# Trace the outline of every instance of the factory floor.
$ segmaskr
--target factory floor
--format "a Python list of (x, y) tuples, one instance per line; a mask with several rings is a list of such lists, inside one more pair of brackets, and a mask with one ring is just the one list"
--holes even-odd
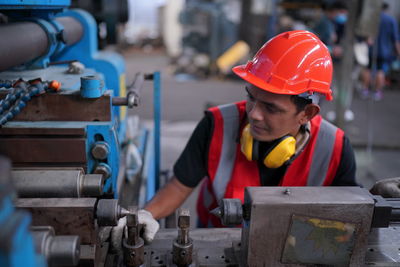
[[(146, 53), (130, 49), (123, 51), (127, 67), (127, 83), (131, 82), (136, 72), (148, 73), (161, 70), (162, 80), (162, 95), (161, 162), (163, 170), (171, 170), (175, 161), (184, 147), (197, 122), (202, 117), (204, 109), (209, 105), (227, 103), (244, 99), (245, 93), (243, 89), (244, 83), (237, 80), (223, 79), (216, 77), (204, 80), (193, 80), (184, 75), (174, 76), (167, 57), (163, 52)], [(398, 138), (400, 123), (398, 118), (400, 98), (400, 89), (398, 84), (385, 92), (382, 101), (362, 100), (355, 91), (351, 108), (354, 115), (354, 120), (346, 123), (344, 128), (354, 147), (357, 165), (357, 181), (368, 190), (379, 179), (394, 177), (400, 177), (400, 138)], [(149, 122), (152, 118), (152, 86), (151, 82), (146, 82), (141, 93), (141, 106), (130, 112)], [(322, 105), (322, 113), (325, 117), (328, 112), (334, 110), (334, 104), (325, 101)], [(196, 197), (194, 193), (184, 206), (191, 208), (191, 214), (194, 214)]]

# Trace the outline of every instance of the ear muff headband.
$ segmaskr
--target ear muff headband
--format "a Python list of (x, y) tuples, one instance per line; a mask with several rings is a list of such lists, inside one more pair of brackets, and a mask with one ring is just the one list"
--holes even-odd
[[(266, 167), (271, 168), (278, 168), (282, 166), (286, 162), (295, 154), (296, 146), (296, 141), (294, 137), (287, 135), (277, 140), (272, 146), (265, 154), (263, 162)], [(240, 140), (241, 148), (242, 153), (245, 155), (246, 159), (250, 161), (255, 160), (254, 154), (259, 152), (255, 150), (255, 141), (252, 136), (250, 132), (250, 124), (247, 124), (242, 131), (242, 135)]]

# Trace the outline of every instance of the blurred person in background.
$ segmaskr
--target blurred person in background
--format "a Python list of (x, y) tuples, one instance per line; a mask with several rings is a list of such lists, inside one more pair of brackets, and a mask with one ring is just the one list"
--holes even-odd
[[(378, 34), (376, 41), (369, 38), (368, 42), (369, 46), (369, 62), (368, 67), (363, 70), (362, 75), (362, 86), (361, 97), (365, 99), (369, 97), (371, 93), (371, 89), (375, 87), (375, 92), (373, 92), (372, 98), (376, 101), (382, 100), (383, 95), (383, 91), (386, 79), (386, 75), (390, 68), (391, 63), (400, 55), (400, 40), (397, 22), (395, 18), (388, 14), (389, 5), (383, 2)], [(374, 66), (374, 57), (373, 59), (374, 49), (376, 49), (376, 66)]]

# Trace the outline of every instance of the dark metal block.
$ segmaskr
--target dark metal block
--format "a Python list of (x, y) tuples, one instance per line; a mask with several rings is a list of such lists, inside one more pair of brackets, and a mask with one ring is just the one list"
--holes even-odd
[[(21, 112), (12, 121), (111, 121), (111, 96), (109, 92), (107, 92), (99, 98), (91, 99), (82, 98), (78, 92), (70, 93), (72, 92), (66, 92), (62, 93), (48, 93), (32, 99)], [(5, 97), (6, 93), (0, 91), (0, 99)]]
[(96, 200), (95, 198), (22, 198), (17, 200), (15, 204), (17, 208), (27, 210), (32, 214), (32, 226), (43, 226), (48, 225), (53, 227), (57, 235), (77, 235), (81, 237), (81, 244), (97, 244), (97, 227), (94, 216)]
[[(243, 258), (249, 266), (286, 266), (287, 263), (291, 263), (295, 266), (302, 266), (306, 264), (317, 264), (326, 259), (344, 263), (347, 259), (335, 259), (334, 252), (342, 249), (351, 248), (347, 255), (349, 266), (362, 266), (364, 262), (367, 240), (371, 224), (374, 202), (369, 193), (364, 189), (354, 187), (247, 187), (245, 197), (245, 203), (251, 204), (251, 219), (243, 224), (242, 236)], [(299, 255), (294, 262), (288, 262), (288, 249), (284, 247), (289, 247)], [(308, 231), (309, 237), (315, 236), (315, 240), (296, 234), (303, 231)], [(305, 258), (309, 262), (301, 262)], [(302, 256), (308, 253), (307, 258)], [(328, 237), (323, 235), (328, 233)], [(345, 244), (345, 248), (340, 247)]]

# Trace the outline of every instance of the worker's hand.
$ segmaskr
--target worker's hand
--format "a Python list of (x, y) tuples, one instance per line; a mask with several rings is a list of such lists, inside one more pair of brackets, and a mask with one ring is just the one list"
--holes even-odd
[(120, 218), (118, 222), (118, 225), (113, 227), (111, 233), (111, 245), (114, 251), (119, 252), (121, 251), (122, 246), (122, 242), (123, 234), (126, 224), (126, 217), (122, 217), (124, 218)]
[(138, 211), (138, 216), (139, 224), (140, 224), (144, 225), (144, 229), (143, 238), (146, 244), (148, 244), (152, 242), (154, 238), (155, 235), (159, 229), (159, 223), (155, 220), (153, 216), (149, 211), (142, 209)]
[[(159, 223), (155, 220), (150, 212), (146, 210), (142, 209), (138, 211), (138, 220), (140, 225), (141, 223), (144, 227), (143, 231), (144, 230), (142, 238), (143, 238), (146, 244), (150, 244), (153, 240), (155, 235), (159, 229)], [(120, 251), (121, 249), (124, 230), (127, 222), (126, 217), (119, 218), (118, 225), (112, 228), (111, 237), (111, 245), (115, 251)]]
[(399, 198), (400, 196), (400, 187), (399, 189), (400, 183), (400, 177), (396, 177), (398, 178), (390, 178), (381, 180), (375, 183), (375, 185), (371, 188), (370, 192), (375, 195), (381, 195), (382, 197), (393, 198)]

